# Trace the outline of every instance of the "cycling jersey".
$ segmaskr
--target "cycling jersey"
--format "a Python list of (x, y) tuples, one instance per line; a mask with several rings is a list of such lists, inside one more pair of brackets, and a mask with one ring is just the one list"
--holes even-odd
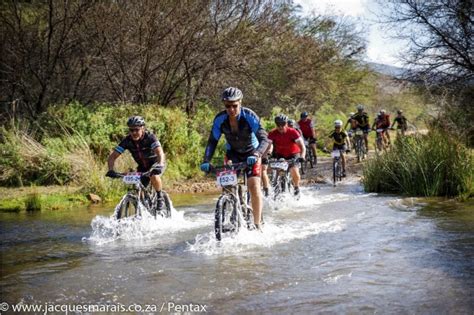
[(333, 141), (333, 150), (341, 150), (345, 151), (346, 149), (345, 142), (346, 144), (346, 139), (348, 136), (346, 132), (344, 131), (339, 132), (333, 131), (329, 136)]
[(161, 146), (155, 135), (148, 131), (145, 131), (143, 137), (137, 141), (134, 141), (130, 135), (124, 138), (114, 150), (120, 154), (122, 154), (125, 150), (129, 150), (133, 158), (138, 165), (138, 171), (144, 172), (149, 170), (152, 165), (157, 161), (157, 157), (154, 151), (157, 148)]
[(390, 115), (388, 114), (384, 114), (386, 115), (382, 115), (381, 120), (382, 120), (381, 127), (382, 128), (387, 129), (385, 128), (390, 128)]
[(357, 113), (352, 117), (355, 121), (357, 121), (359, 127), (363, 128), (368, 126), (369, 124), (369, 118), (366, 112), (361, 113), (363, 114)]
[(276, 128), (270, 132), (268, 137), (273, 143), (275, 154), (280, 157), (287, 159), (292, 158), (296, 153), (301, 153), (301, 148), (294, 142), (301, 137), (297, 130), (293, 129), (294, 128), (287, 127), (284, 133), (280, 133)]
[(399, 117), (397, 116), (394, 120), (397, 124), (397, 129), (402, 129), (406, 130), (407, 128), (407, 119), (403, 116)]
[(298, 123), (304, 137), (305, 138), (313, 139), (314, 137), (314, 132), (313, 130), (314, 126), (312, 120), (308, 118), (304, 119), (301, 119)]
[(264, 154), (269, 144), (266, 131), (261, 126), (259, 117), (250, 109), (242, 107), (240, 113), (237, 117), (238, 123), (238, 131), (235, 133), (232, 132), (228, 114), (226, 109), (215, 116), (213, 124), (206, 148), (205, 152), (204, 161), (209, 163), (214, 153), (221, 135), (224, 134), (226, 141), (227, 141), (226, 148), (228, 152), (234, 153), (240, 156), (248, 156), (257, 153), (261, 156)]
[(345, 140), (348, 136), (346, 132), (344, 131), (340, 131), (339, 133), (335, 131), (333, 131), (329, 136), (329, 138), (333, 139), (334, 143), (334, 144), (341, 145), (345, 144)]

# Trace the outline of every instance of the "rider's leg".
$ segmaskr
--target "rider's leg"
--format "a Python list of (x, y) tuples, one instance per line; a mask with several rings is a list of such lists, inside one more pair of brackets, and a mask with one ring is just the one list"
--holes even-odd
[(342, 166), (343, 172), (343, 176), (345, 176), (345, 169), (346, 171), (345, 167), (346, 163), (345, 154), (344, 155), (343, 151), (341, 151), (341, 156)]
[(310, 147), (313, 153), (313, 155), (315, 159), (315, 161), (317, 156), (316, 149), (317, 149), (316, 144), (316, 139), (313, 139), (311, 145), (310, 143)]
[(368, 133), (364, 133), (364, 140), (365, 144), (366, 152), (368, 152)]
[(262, 197), (261, 184), (261, 180), (259, 176), (256, 176), (248, 178), (248, 186), (251, 197), (252, 208), (253, 212), (254, 220), (254, 224), (259, 225), (260, 225), (261, 215), (263, 206)]
[(261, 173), (263, 191), (265, 196), (268, 196), (269, 190), (269, 179), (267, 169), (268, 169), (268, 165), (264, 164), (262, 164), (262, 175)]
[(290, 172), (295, 190), (295, 194), (298, 194), (299, 192), (300, 181), (301, 177), (299, 172), (299, 168), (298, 166), (294, 166), (290, 168)]
[(162, 184), (161, 177), (158, 175), (154, 175), (150, 176), (151, 183), (154, 189), (156, 190), (157, 194), (157, 200), (158, 204), (157, 205), (158, 209), (156, 210), (162, 210), (164, 206), (164, 201), (162, 197)]
[(157, 192), (160, 192), (162, 189), (162, 183), (161, 179), (159, 175), (154, 175), (150, 176), (152, 186), (154, 187)]
[(386, 129), (384, 133), (386, 136), (387, 142), (388, 140), (388, 145), (392, 144), (391, 143), (390, 135), (388, 129)]

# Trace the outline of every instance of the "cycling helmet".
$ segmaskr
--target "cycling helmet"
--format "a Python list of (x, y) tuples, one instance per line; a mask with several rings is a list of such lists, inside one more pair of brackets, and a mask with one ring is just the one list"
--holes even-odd
[(381, 111), (380, 109), (380, 114), (385, 115), (386, 114), (386, 110), (382, 109)]
[(274, 120), (276, 124), (287, 123), (288, 119), (288, 117), (283, 114), (280, 114), (276, 116)]
[(243, 95), (240, 89), (233, 87), (229, 87), (225, 89), (222, 94), (222, 100), (225, 101), (237, 101), (242, 99), (243, 97)]
[(334, 126), (337, 127), (342, 127), (343, 123), (342, 121), (338, 119), (339, 120), (335, 120), (334, 122)]
[(145, 121), (143, 117), (139, 116), (132, 116), (128, 119), (127, 123), (128, 127), (139, 126), (143, 126), (145, 125)]
[(350, 112), (349, 117), (351, 117), (355, 115), (355, 113), (354, 112)]
[(309, 116), (307, 112), (305, 111), (306, 112), (302, 112), (300, 116), (301, 119), (303, 119)]
[(296, 122), (292, 119), (288, 119), (287, 124), (289, 125), (287, 126), (294, 127), (295, 123)]
[(398, 114), (402, 114), (403, 112), (403, 110), (398, 110), (397, 112)]
[(360, 104), (358, 105), (357, 106), (357, 110), (359, 111), (364, 110), (364, 105)]

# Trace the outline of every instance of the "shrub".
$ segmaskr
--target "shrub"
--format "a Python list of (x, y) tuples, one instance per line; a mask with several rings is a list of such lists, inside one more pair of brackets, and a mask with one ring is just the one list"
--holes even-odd
[(442, 130), (432, 130), (426, 135), (418, 135), (402, 137), (398, 137), (390, 151), (367, 162), (364, 168), (364, 177), (363, 181), (366, 191), (373, 192), (381, 192), (400, 193), (413, 196), (445, 196), (449, 197), (458, 196), (472, 196), (474, 192), (473, 179), (474, 161), (470, 150), (454, 137)]

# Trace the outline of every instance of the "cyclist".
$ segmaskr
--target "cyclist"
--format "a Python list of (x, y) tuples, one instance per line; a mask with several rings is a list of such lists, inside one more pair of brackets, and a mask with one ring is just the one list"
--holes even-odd
[(291, 119), (288, 119), (288, 123), (287, 121), (288, 127), (295, 129), (296, 130), (297, 130), (300, 135), (301, 136), (302, 136), (302, 132), (298, 125), (296, 124), (295, 120)]
[(142, 182), (144, 186), (148, 185), (150, 181), (157, 193), (158, 197), (158, 211), (162, 210), (164, 206), (164, 200), (162, 196), (162, 181), (160, 175), (165, 171), (165, 155), (161, 145), (156, 136), (145, 128), (145, 120), (140, 116), (133, 116), (128, 119), (127, 124), (129, 129), (129, 133), (115, 148), (108, 157), (108, 171), (106, 174), (107, 177), (115, 178), (119, 176), (114, 170), (115, 161), (125, 150), (129, 150), (133, 158), (138, 165), (137, 172), (146, 172), (153, 168), (152, 175), (148, 178), (142, 178)]
[(380, 116), (382, 120), (382, 123), (380, 128), (383, 128), (384, 130), (383, 134), (384, 136), (384, 143), (388, 144), (389, 145), (391, 144), (389, 131), (388, 130), (391, 126), (390, 119), (390, 115), (383, 109), (381, 110), (380, 111)]
[(386, 133), (384, 126), (385, 128), (385, 121), (381, 113), (378, 113), (372, 125), (372, 130), (381, 129), (383, 129), (382, 133), (382, 137), (384, 145), (386, 144), (385, 138), (384, 134)]
[(353, 112), (352, 111), (349, 115), (349, 117), (343, 129), (346, 130), (347, 130), (347, 126), (350, 125), (350, 129), (348, 130), (348, 134), (350, 147), (348, 148), (349, 150), (354, 147), (353, 143), (353, 139), (352, 136), (355, 131), (356, 125), (357, 127), (357, 123), (353, 118), (353, 116), (356, 114)]
[(239, 89), (234, 87), (229, 87), (224, 90), (221, 98), (225, 106), (225, 110), (217, 114), (214, 119), (211, 131), (205, 151), (204, 159), (201, 165), (201, 170), (208, 173), (210, 169), (210, 162), (214, 153), (221, 135), (224, 134), (226, 141), (226, 160), (230, 160), (234, 162), (246, 162), (249, 167), (246, 172), (248, 177), (248, 187), (250, 192), (255, 228), (260, 229), (261, 216), (263, 204), (262, 200), (261, 181), (261, 158), (267, 149), (269, 143), (266, 131), (261, 126), (259, 117), (250, 109), (241, 106), (243, 95)]
[(360, 104), (357, 107), (357, 111), (352, 117), (356, 124), (356, 129), (357, 127), (361, 128), (364, 133), (364, 139), (366, 150), (366, 154), (368, 151), (368, 134), (370, 130), (369, 120), (369, 116), (368, 115), (364, 110), (364, 105)]
[(268, 175), (268, 170), (269, 160), (271, 153), (273, 149), (273, 146), (270, 139), (269, 141), (270, 143), (266, 151), (262, 156), (262, 172), (261, 176), (263, 192), (264, 196), (267, 197), (269, 196), (269, 191), (270, 181)]
[(315, 164), (317, 160), (316, 149), (316, 137), (313, 123), (309, 116), (307, 112), (302, 112), (300, 115), (300, 119), (298, 122), (299, 127), (305, 140), (307, 140), (310, 148), (312, 151), (314, 156), (315, 162)]
[(403, 114), (403, 112), (402, 110), (398, 110), (397, 112), (397, 116), (394, 120), (393, 124), (392, 124), (391, 128), (392, 130), (396, 122), (397, 124), (397, 129), (401, 130), (401, 134), (404, 136), (408, 126), (407, 124), (407, 120)]
[[(287, 126), (288, 117), (280, 113), (274, 120), (277, 127), (270, 132), (268, 138), (272, 141), (274, 149), (274, 154), (275, 158), (291, 159), (296, 158), (298, 162), (303, 162), (306, 150), (303, 140), (298, 132), (294, 129)], [(299, 163), (291, 164), (290, 172), (294, 186), (294, 192), (295, 196), (298, 196), (300, 192), (299, 187), (300, 182)]]
[[(343, 171), (343, 177), (346, 177), (345, 164), (345, 156), (344, 152), (350, 153), (348, 149), (347, 151), (348, 137), (347, 133), (343, 130), (342, 126), (343, 124), (342, 120), (336, 120), (335, 119), (334, 124), (335, 129), (334, 130), (329, 136), (333, 141), (333, 151), (338, 150), (340, 151)], [(327, 151), (326, 148), (325, 151)]]

